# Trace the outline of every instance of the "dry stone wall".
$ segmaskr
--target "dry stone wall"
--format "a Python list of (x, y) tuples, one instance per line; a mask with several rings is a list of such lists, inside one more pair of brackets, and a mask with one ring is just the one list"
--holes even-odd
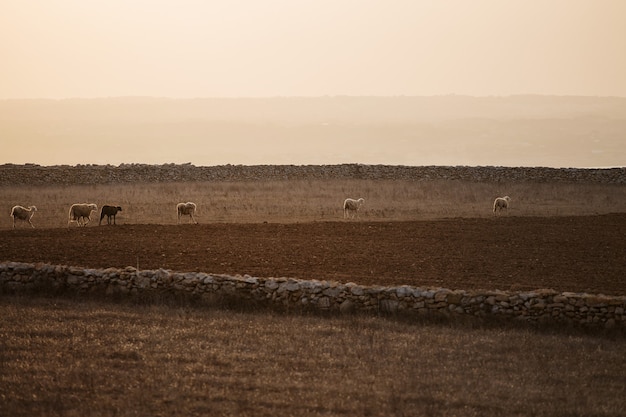
[(148, 165), (144, 164), (100, 165), (53, 166), (0, 164), (0, 185), (49, 185), (129, 183), (155, 182), (204, 181), (247, 181), (270, 180), (313, 179), (327, 180), (332, 179), (407, 180), (425, 181), (430, 180), (464, 180), (476, 182), (537, 182), (626, 184), (626, 168), (588, 169), (571, 168), (519, 167), (418, 166), (371, 165), (353, 164), (331, 165), (258, 165), (254, 166), (234, 165), (210, 166), (195, 166), (191, 164), (181, 164)]
[(134, 268), (85, 269), (59, 265), (8, 262), (0, 264), (0, 292), (7, 293), (51, 290), (136, 296), (143, 294), (183, 294), (195, 296), (208, 301), (226, 297), (289, 308), (322, 310), (346, 313), (364, 312), (369, 313), (412, 314), (420, 316), (458, 316), (481, 317), (495, 316), (527, 322), (567, 323), (606, 328), (626, 328), (626, 296), (611, 296), (543, 290), (525, 292), (452, 290), (441, 288), (363, 286), (351, 283), (283, 278), (261, 278), (249, 276), (232, 276), (190, 272), (185, 273), (166, 270), (138, 270)]

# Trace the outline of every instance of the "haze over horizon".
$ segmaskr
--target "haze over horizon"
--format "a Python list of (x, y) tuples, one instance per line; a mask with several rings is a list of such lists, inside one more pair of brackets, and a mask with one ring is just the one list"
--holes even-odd
[[(435, 2), (415, 0), (322, 0), (148, 1), (113, 0), (102, 3), (67, 0), (34, 3), (15, 0), (0, 1), (0, 47), (3, 63), (0, 67), (0, 140), (3, 150), (0, 162), (49, 164), (191, 162), (197, 165), (269, 163), (364, 163), (472, 165), (569, 166), (626, 165), (623, 101), (610, 98), (626, 98), (626, 2), (619, 0), (551, 0), (547, 2), (484, 0), (444, 0)], [(137, 97), (178, 99), (235, 98), (242, 109), (227, 127), (213, 116), (220, 107), (196, 106), (192, 119), (177, 112), (190, 106), (154, 105), (160, 109), (150, 116), (150, 103), (130, 108), (128, 102)], [(288, 120), (289, 109), (275, 100), (267, 110), (240, 98), (268, 98), (309, 98), (310, 104), (296, 104), (304, 111), (312, 105), (319, 114), (327, 104), (337, 113), (324, 113), (332, 119), (302, 124)], [(397, 100), (391, 107), (405, 113), (401, 122), (390, 120), (343, 120), (345, 113), (358, 113), (362, 106), (382, 111), (389, 97)], [(466, 109), (444, 117), (445, 122), (425, 119), (418, 112), (429, 112), (429, 103), (407, 108), (406, 98), (430, 98), (432, 105), (442, 111), (440, 99), (446, 98)], [(550, 103), (550, 114), (543, 115), (520, 103), (519, 95), (571, 98)], [(120, 120), (110, 118), (103, 124), (84, 124), (81, 120), (97, 120), (99, 115), (87, 115), (86, 110), (100, 111), (103, 106)], [(475, 119), (470, 108), (488, 96), (496, 101)], [(498, 98), (511, 113), (505, 121), (498, 117)], [(79, 112), (75, 104), (79, 98), (96, 100)], [(581, 105), (580, 97), (605, 97), (599, 108), (592, 98)], [(33, 100), (30, 110), (18, 103), (22, 99)], [(112, 102), (120, 103), (127, 115), (111, 107)], [(380, 98), (367, 102), (345, 98)], [(42, 99), (54, 100), (42, 107)]]

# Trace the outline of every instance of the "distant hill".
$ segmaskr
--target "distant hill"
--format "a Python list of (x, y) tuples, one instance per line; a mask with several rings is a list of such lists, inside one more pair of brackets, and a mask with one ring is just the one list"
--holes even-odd
[(482, 165), (578, 167), (626, 166), (626, 98), (608, 97), (531, 96), (492, 97), (439, 96), (435, 97), (358, 97), (198, 99), (134, 98), (71, 99), (63, 100), (0, 100), (0, 141), (7, 146), (0, 163), (35, 163), (44, 165), (88, 163), (100, 164), (190, 162), (197, 165), (240, 164), (325, 164), (348, 163), (417, 165)]

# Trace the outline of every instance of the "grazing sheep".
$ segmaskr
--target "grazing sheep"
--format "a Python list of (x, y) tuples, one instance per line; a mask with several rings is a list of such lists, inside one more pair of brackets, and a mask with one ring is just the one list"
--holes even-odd
[(504, 197), (499, 197), (495, 199), (493, 206), (493, 213), (501, 212), (503, 210), (508, 209), (511, 199), (508, 195)]
[(358, 211), (363, 204), (365, 199), (361, 198), (357, 200), (349, 198), (346, 198), (343, 205), (344, 211), (344, 218), (348, 218), (350, 217), (350, 213), (348, 212), (352, 212), (352, 216), (353, 218), (357, 216), (358, 215)]
[(192, 221), (197, 224), (197, 222), (194, 218), (194, 214), (196, 210), (197, 207), (195, 203), (191, 202), (186, 202), (188, 203), (178, 203), (177, 205), (177, 209), (178, 223), (180, 223), (180, 219), (182, 215), (189, 215)]
[(90, 217), (92, 211), (97, 211), (97, 205), (92, 203), (89, 204), (85, 203), (80, 204), (73, 204), (70, 209), (69, 212), (68, 229), (72, 221), (76, 221), (79, 226), (86, 226), (89, 222), (91, 220)]
[(102, 220), (106, 215), (107, 217), (107, 224), (111, 225), (111, 216), (113, 219), (113, 223), (115, 226), (116, 222), (116, 215), (118, 211), (122, 211), (122, 207), (118, 206), (114, 206), (104, 205), (101, 209), (101, 213), (100, 218), (99, 225), (101, 225)]
[(17, 205), (12, 208), (11, 213), (12, 218), (13, 216), (13, 228), (15, 228), (15, 223), (16, 219), (26, 221), (30, 224), (33, 229), (34, 227), (31, 221), (32, 217), (37, 210), (36, 206), (31, 206), (27, 208)]

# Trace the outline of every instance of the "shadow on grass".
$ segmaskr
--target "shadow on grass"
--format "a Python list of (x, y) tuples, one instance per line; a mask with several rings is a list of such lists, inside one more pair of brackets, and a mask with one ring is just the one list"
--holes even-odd
[(60, 298), (74, 302), (99, 302), (118, 304), (128, 306), (162, 306), (174, 309), (213, 310), (230, 311), (234, 313), (253, 314), (279, 314), (289, 316), (304, 316), (324, 319), (341, 317), (346, 320), (375, 317), (389, 321), (422, 328), (431, 326), (458, 329), (531, 331), (541, 334), (571, 335), (610, 338), (626, 338), (626, 327), (617, 325), (611, 328), (578, 324), (572, 321), (526, 321), (504, 316), (486, 315), (480, 317), (442, 312), (427, 314), (419, 314), (409, 311), (386, 312), (382, 311), (353, 311), (346, 312), (339, 309), (321, 309), (310, 306), (283, 305), (226, 294), (214, 294), (206, 293), (201, 295), (170, 290), (130, 293), (119, 291), (107, 291), (105, 287), (93, 287), (88, 291), (78, 291), (73, 287), (64, 286), (55, 281), (41, 281), (37, 286), (28, 286), (17, 289), (0, 288), (0, 296), (23, 298), (41, 297), (46, 298)]

